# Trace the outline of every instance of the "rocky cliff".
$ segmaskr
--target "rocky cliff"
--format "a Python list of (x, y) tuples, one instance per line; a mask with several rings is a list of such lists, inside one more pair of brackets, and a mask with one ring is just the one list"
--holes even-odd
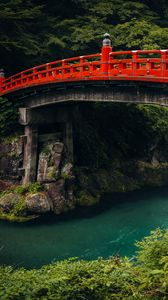
[(0, 147), (0, 188), (1, 192), (0, 199), (0, 213), (2, 218), (6, 218), (14, 220), (25, 220), (45, 213), (52, 212), (59, 214), (74, 208), (78, 205), (92, 205), (98, 202), (105, 193), (118, 192), (124, 192), (146, 187), (168, 185), (168, 109), (161, 107), (145, 105), (123, 105), (119, 104), (99, 105), (94, 104), (90, 105), (83, 105), (82, 104), (74, 106), (74, 117), (73, 121), (74, 133), (74, 166), (67, 160), (66, 149), (58, 134), (50, 134), (44, 135), (39, 138), (37, 174), (37, 182), (27, 187), (21, 187), (21, 183), (23, 156), (23, 137), (18, 137), (2, 140)]

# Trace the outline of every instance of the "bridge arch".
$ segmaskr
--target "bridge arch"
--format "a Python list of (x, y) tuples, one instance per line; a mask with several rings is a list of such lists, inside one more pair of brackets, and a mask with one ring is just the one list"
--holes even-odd
[(18, 96), (25, 107), (32, 108), (36, 108), (64, 102), (113, 102), (134, 103), (155, 104), (164, 106), (168, 106), (168, 84), (162, 83), (152, 83), (150, 82), (146, 83), (130, 81), (128, 82), (121, 81), (101, 81), (89, 82), (81, 81), (77, 83), (69, 83), (56, 85), (34, 88), (30, 89), (28, 94), (24, 94)]

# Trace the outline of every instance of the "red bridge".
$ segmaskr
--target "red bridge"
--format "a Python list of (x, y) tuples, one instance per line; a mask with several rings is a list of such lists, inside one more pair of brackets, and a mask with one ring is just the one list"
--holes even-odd
[(74, 121), (73, 117), (75, 113), (76, 102), (116, 102), (147, 103), (168, 106), (168, 50), (145, 50), (113, 52), (109, 35), (105, 34), (101, 53), (77, 57), (56, 61), (35, 67), (5, 79), (2, 71), (0, 74), (0, 96), (6, 95), (12, 99), (18, 100), (20, 115), (20, 122), (24, 127), (24, 159), (22, 171), (22, 179), (25, 184), (38, 180), (37, 171), (39, 165), (38, 158), (38, 152), (40, 140), (40, 136), (52, 127), (52, 132), (59, 127), (61, 140), (65, 146), (67, 160), (73, 163), (73, 131)]
[(75, 57), (56, 61), (45, 64), (27, 70), (5, 79), (2, 71), (0, 74), (0, 96), (6, 95), (21, 90), (36, 86), (47, 85), (66, 82), (91, 81), (124, 81), (147, 82), (168, 83), (168, 50), (148, 50), (126, 51), (113, 52), (108, 34), (106, 34), (103, 43), (102, 51), (101, 53)]

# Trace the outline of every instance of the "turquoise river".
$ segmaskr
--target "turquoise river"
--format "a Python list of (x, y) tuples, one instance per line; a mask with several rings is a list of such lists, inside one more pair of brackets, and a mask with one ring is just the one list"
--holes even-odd
[(134, 255), (136, 249), (134, 245), (136, 240), (139, 240), (150, 233), (151, 230), (159, 227), (164, 228), (168, 228), (168, 188), (160, 188), (156, 189), (150, 189), (124, 194), (115, 194), (106, 196), (103, 202), (98, 206), (86, 209), (79, 208), (61, 217), (49, 215), (37, 220), (27, 223), (17, 224), (4, 221), (0, 221), (0, 264), (12, 265), (15, 267), (23, 266), (27, 268), (34, 267), (38, 267), (51, 262), (72, 257), (77, 257), (88, 260), (100, 257), (107, 257), (118, 254), (123, 256), (127, 255), (131, 257)]

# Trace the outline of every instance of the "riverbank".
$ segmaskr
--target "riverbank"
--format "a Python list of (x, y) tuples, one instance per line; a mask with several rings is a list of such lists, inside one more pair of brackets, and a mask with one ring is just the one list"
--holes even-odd
[[(76, 168), (73, 180), (73, 196), (70, 201), (61, 200), (58, 194), (60, 191), (60, 185), (59, 181), (50, 185), (50, 189), (48, 189), (49, 184), (43, 184), (35, 183), (26, 187), (19, 185), (15, 187), (8, 188), (0, 194), (0, 219), (4, 219), (13, 222), (26, 222), (50, 212), (57, 215), (74, 209), (80, 206), (84, 207), (95, 205), (101, 201), (107, 193), (125, 193), (149, 187), (161, 187), (168, 186), (168, 163), (154, 164), (140, 161), (120, 162), (116, 161), (110, 169), (105, 169), (91, 170), (87, 168)], [(69, 178), (60, 180), (62, 189), (69, 184)], [(71, 190), (72, 188), (72, 182), (71, 184)], [(60, 201), (56, 201), (57, 198)], [(52, 199), (51, 196), (51, 191), (52, 193)]]
[(152, 235), (137, 243), (138, 251), (133, 260), (128, 259), (127, 257), (123, 258), (118, 255), (112, 256), (106, 260), (101, 258), (91, 261), (78, 260), (75, 258), (51, 264), (38, 269), (28, 270), (22, 269), (14, 269), (11, 267), (0, 267), (0, 294), (2, 299), (16, 299), (40, 299), (71, 299), (75, 300), (82, 299), (92, 300), (119, 299), (156, 299), (166, 299), (167, 291), (167, 259), (165, 255), (168, 251), (168, 230), (156, 230)]
[(99, 257), (107, 258), (112, 255), (128, 256), (129, 257), (135, 255), (135, 250), (134, 243), (150, 233), (150, 231), (156, 228), (168, 228), (168, 220), (167, 216), (168, 210), (168, 188), (150, 188), (126, 193), (118, 193), (108, 194), (104, 196), (99, 203), (93, 206), (79, 206), (74, 210), (69, 211), (59, 215), (56, 215), (52, 213), (44, 214), (39, 218), (28, 222), (18, 223), (14, 222), (0, 221), (0, 244), (2, 248), (0, 252), (0, 265), (12, 265), (20, 267), (33, 268), (39, 268), (43, 265), (77, 256), (81, 260), (93, 260)]

